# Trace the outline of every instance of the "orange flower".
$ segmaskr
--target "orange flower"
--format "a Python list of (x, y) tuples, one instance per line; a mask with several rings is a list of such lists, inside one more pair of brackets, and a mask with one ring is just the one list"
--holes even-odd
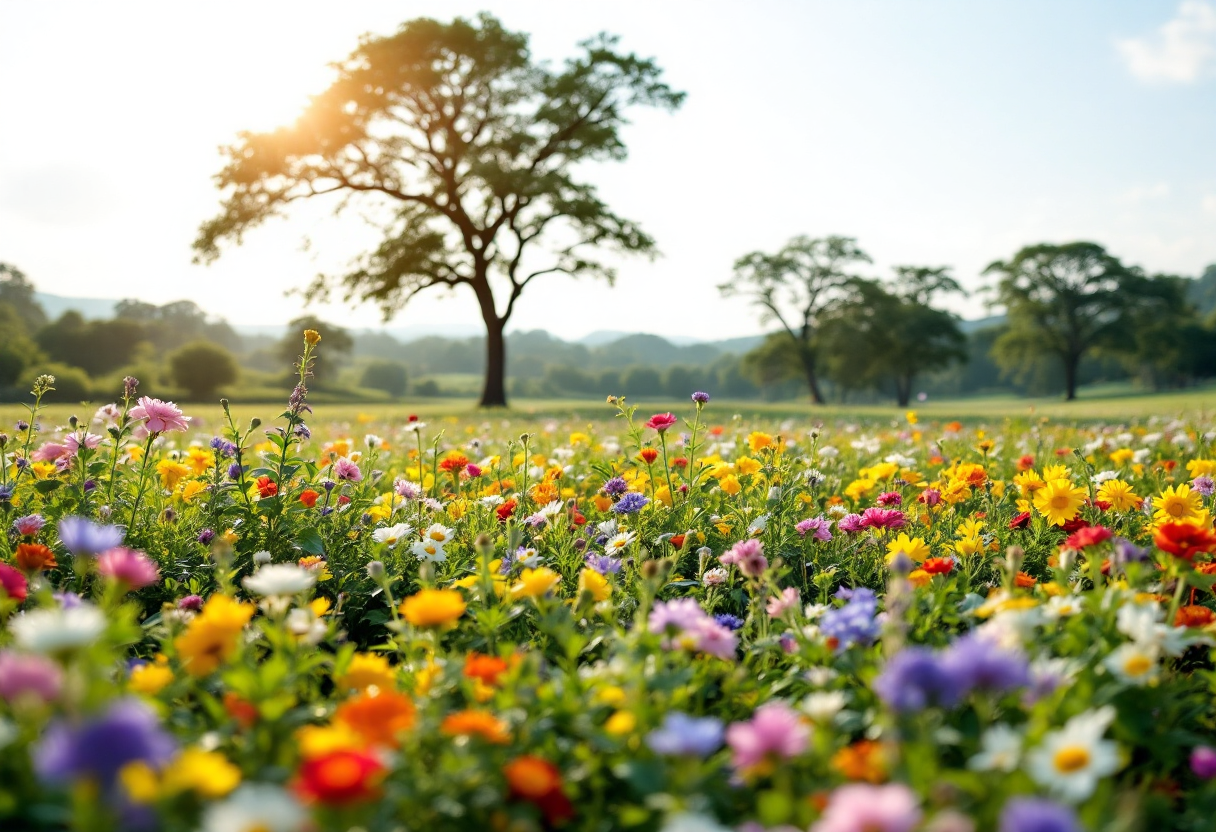
[(642, 460), (649, 465), (654, 463), (658, 456), (658, 452), (656, 449), (647, 447), (641, 450), (639, 454)]
[(257, 707), (234, 692), (226, 691), (223, 697), (223, 704), (226, 711), (243, 729), (250, 729), (257, 721), (259, 714)]
[(416, 710), (411, 700), (397, 692), (381, 690), (374, 693), (366, 691), (342, 703), (334, 712), (334, 722), (343, 724), (360, 734), (368, 744), (395, 747), (399, 744), (397, 735), (412, 728), (416, 719)]
[(671, 537), (669, 541), (672, 547), (678, 550), (682, 549), (684, 543), (686, 538), (685, 534), (678, 534)]
[(1167, 522), (1158, 526), (1154, 533), (1154, 544), (1161, 550), (1187, 561), (1192, 561), (1198, 552), (1212, 552), (1216, 547), (1216, 533), (1191, 523), (1179, 522)]
[(953, 558), (947, 557), (932, 557), (925, 560), (920, 568), (930, 574), (949, 574), (953, 569), (955, 564)]
[(488, 712), (475, 710), (465, 710), (446, 716), (440, 726), (441, 733), (451, 736), (479, 736), (487, 742), (494, 744), (505, 744), (511, 739), (507, 724), (499, 718)]
[(533, 803), (541, 810), (549, 824), (556, 825), (574, 816), (573, 806), (562, 791), (560, 774), (557, 768), (547, 761), (531, 755), (525, 755), (513, 760), (504, 767), (503, 771), (513, 798), (526, 800)]
[(509, 664), (500, 657), (482, 654), (475, 652), (470, 652), (466, 657), (463, 673), (466, 677), (477, 680), (488, 685), (496, 685), (501, 675), (509, 669)]
[(452, 451), (440, 462), (439, 467), (442, 471), (458, 474), (466, 468), (469, 464), (469, 459), (463, 454), (457, 451)]
[(1204, 627), (1216, 621), (1216, 612), (1206, 607), (1198, 605), (1187, 605), (1180, 608), (1175, 617), (1174, 626), (1197, 627)]
[(1015, 578), (1015, 586), (1022, 588), (1030, 588), (1035, 586), (1037, 581), (1034, 577), (1025, 572), (1019, 571)]
[(307, 507), (310, 508), (314, 507), (320, 495), (318, 492), (312, 489), (306, 489), (301, 492), (298, 498), (301, 503)]
[(832, 767), (849, 780), (863, 780), (875, 784), (884, 782), (887, 777), (886, 764), (880, 743), (869, 740), (862, 740), (840, 750), (832, 758)]
[(414, 595), (405, 599), (400, 606), (400, 612), (410, 624), (416, 627), (445, 629), (454, 626), (456, 621), (466, 612), (467, 605), (459, 591), (444, 589), (423, 589)]
[(327, 754), (306, 760), (300, 768), (294, 786), (296, 792), (304, 801), (338, 805), (350, 804), (378, 797), (379, 792), (378, 785), (385, 767), (373, 756), (366, 752), (354, 750), (337, 750)]
[(42, 544), (34, 543), (18, 543), (15, 554), (15, 561), (18, 567), (28, 573), (32, 573), (57, 567), (54, 552), (48, 547)]
[(542, 506), (559, 499), (559, 488), (550, 482), (540, 482), (530, 490), (529, 495), (537, 505)]

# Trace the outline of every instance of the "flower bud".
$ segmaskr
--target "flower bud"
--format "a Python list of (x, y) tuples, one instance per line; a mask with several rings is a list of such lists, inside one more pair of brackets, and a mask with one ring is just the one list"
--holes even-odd
[(366, 564), (365, 568), (368, 575), (372, 580), (379, 581), (385, 577), (386, 571), (385, 565), (382, 561), (376, 560), (372, 560)]

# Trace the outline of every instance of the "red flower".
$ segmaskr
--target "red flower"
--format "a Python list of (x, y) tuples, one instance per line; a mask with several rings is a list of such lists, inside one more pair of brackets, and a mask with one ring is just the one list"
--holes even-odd
[(319, 497), (319, 493), (311, 489), (306, 489), (300, 493), (298, 500), (307, 507), (310, 508), (314, 507)]
[(503, 772), (509, 786), (511, 797), (531, 802), (539, 808), (549, 824), (556, 825), (568, 820), (574, 816), (573, 806), (562, 790), (560, 773), (557, 768), (547, 761), (532, 755), (524, 755), (513, 760), (504, 767)]
[(571, 521), (575, 526), (579, 526), (583, 525), (587, 522), (585, 517), (581, 512), (577, 505), (573, 505), (571, 508)]
[(1198, 627), (1206, 626), (1216, 621), (1216, 614), (1209, 608), (1198, 605), (1186, 605), (1178, 609), (1173, 626)]
[(669, 540), (670, 544), (676, 549), (679, 550), (683, 547), (686, 537), (684, 534), (679, 534), (672, 536)]
[(414, 414), (409, 414), (406, 420), (411, 423), (418, 421), (418, 416)]
[(643, 448), (640, 453), (640, 457), (648, 464), (654, 463), (658, 456), (658, 451), (653, 448)]
[(1020, 472), (1024, 472), (1033, 468), (1035, 464), (1034, 456), (1030, 455), (1024, 455), (1016, 462), (1016, 470)]
[(1164, 460), (1161, 464), (1165, 471), (1169, 472), (1174, 470), (1177, 465), (1177, 461), (1172, 459), (1168, 460)]
[(474, 651), (467, 654), (463, 673), (466, 677), (478, 680), (487, 685), (497, 685), (500, 676), (508, 670), (510, 666), (507, 661), (497, 656), (482, 654)]
[(1068, 455), (1072, 453), (1072, 448), (1057, 448), (1054, 452), (1057, 457), (1063, 457)]
[(28, 583), (26, 577), (20, 571), (5, 563), (0, 563), (0, 593), (19, 603), (24, 602), (27, 596)]
[(351, 503), (351, 497), (343, 494), (338, 497), (338, 501), (339, 505), (345, 505)]
[(231, 691), (226, 691), (223, 697), (223, 705), (229, 716), (245, 729), (252, 727), (257, 721), (259, 714), (256, 706)]
[(324, 755), (307, 760), (301, 766), (294, 785), (296, 791), (304, 800), (337, 805), (349, 804), (375, 798), (379, 794), (378, 784), (384, 767), (377, 758), (364, 751), (348, 750), (336, 750)]
[(685, 469), (689, 464), (689, 460), (684, 456), (674, 458), (671, 463), (672, 467), (679, 469)]
[(1091, 526), (1090, 522), (1082, 518), (1079, 515), (1071, 520), (1064, 523), (1060, 528), (1070, 535), (1082, 529)]
[(920, 568), (930, 574), (948, 574), (954, 569), (955, 563), (954, 559), (950, 557), (931, 557), (926, 559)]
[(1111, 531), (1101, 526), (1090, 526), (1078, 530), (1067, 538), (1063, 543), (1063, 547), (1079, 551), (1107, 540), (1112, 537)]
[(653, 429), (660, 433), (662, 433), (676, 424), (678, 420), (676, 416), (672, 413), (668, 412), (653, 415), (646, 423), (645, 427)]
[(517, 506), (516, 500), (512, 499), (508, 499), (497, 507), (495, 511), (497, 518), (500, 523), (505, 523), (512, 514)]
[(465, 455), (454, 451), (445, 457), (439, 464), (439, 469), (448, 472), (458, 473), (466, 468), (469, 464), (469, 460)]
[(1163, 523), (1154, 531), (1154, 544), (1161, 550), (1184, 560), (1192, 561), (1197, 553), (1216, 551), (1216, 534), (1209, 530), (1189, 523)]
[(255, 485), (261, 498), (268, 498), (277, 495), (278, 491), (278, 485), (268, 476), (261, 476), (256, 480)]

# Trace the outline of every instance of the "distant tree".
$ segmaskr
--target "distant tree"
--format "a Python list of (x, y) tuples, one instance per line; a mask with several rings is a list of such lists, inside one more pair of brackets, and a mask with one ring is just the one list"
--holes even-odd
[(313, 371), (318, 382), (332, 381), (336, 377), (343, 361), (348, 358), (353, 350), (354, 343), (349, 333), (345, 329), (322, 320), (312, 315), (306, 315), (293, 320), (288, 324), (286, 333), (278, 346), (278, 354), (283, 363), (283, 369), (287, 370), (297, 361), (302, 349), (302, 333), (306, 330), (316, 330), (321, 336), (321, 346), (320, 359), (314, 363)]
[[(377, 204), (394, 206), (391, 218), (383, 222), (384, 241), (343, 277), (317, 279), (306, 295), (321, 298), (339, 284), (348, 300), (375, 301), (387, 318), (424, 290), (468, 286), (476, 297), (486, 330), (486, 373), (482, 406), (506, 405), (504, 329), (524, 288), (539, 276), (556, 273), (614, 278), (613, 268), (591, 257), (595, 247), (653, 255), (655, 243), (634, 223), (613, 213), (591, 185), (576, 178), (589, 162), (624, 159), (627, 151), (620, 132), (629, 107), (678, 108), (684, 97), (661, 81), (661, 69), (652, 61), (616, 51), (617, 39), (604, 34), (581, 44), (581, 52), (558, 71), (530, 58), (527, 35), (508, 31), (488, 13), (473, 21), (412, 20), (388, 37), (366, 37), (348, 60), (338, 66), (338, 77), (293, 126), (268, 133), (244, 133), (228, 151), (229, 163), (216, 179), (226, 195), (220, 216), (202, 225), (195, 247), (204, 261), (217, 257), (221, 240), (241, 241), (243, 233), (300, 200), (334, 193), (355, 204), (351, 197), (375, 197)], [(544, 241), (555, 255), (545, 259)]]
[(1202, 322), (1191, 296), (1194, 281), (1189, 278), (1171, 275), (1157, 275), (1135, 282), (1135, 302), (1127, 311), (1125, 335), (1113, 342), (1110, 352), (1120, 357), (1129, 371), (1157, 390), (1185, 385), (1216, 370), (1205, 359), (1211, 356), (1212, 333)]
[(199, 401), (215, 398), (220, 387), (236, 383), (239, 373), (237, 364), (231, 353), (218, 345), (207, 341), (198, 341), (181, 347), (170, 355), (168, 361), (172, 379), (175, 385), (188, 391), (192, 399)]
[(36, 335), (36, 341), (50, 359), (77, 367), (94, 377), (116, 370), (132, 362), (145, 340), (143, 326), (137, 321), (122, 319), (86, 321), (79, 312), (68, 310), (53, 322), (41, 328)]
[(743, 372), (760, 388), (766, 388), (795, 379), (805, 379), (805, 370), (794, 344), (785, 331), (769, 334), (758, 346), (742, 356), (740, 366)]
[(0, 388), (15, 385), (26, 368), (38, 362), (42, 357), (37, 345), (27, 332), (25, 322), (15, 307), (8, 302), (0, 302)]
[(394, 398), (398, 398), (404, 395), (408, 388), (408, 375), (405, 366), (399, 362), (391, 361), (377, 361), (368, 365), (363, 371), (360, 384), (366, 388), (383, 391)]
[(677, 400), (687, 399), (697, 388), (698, 383), (704, 384), (704, 374), (696, 372), (688, 367), (680, 365), (675, 365), (666, 369), (662, 376), (662, 382), (665, 393), (670, 397)]
[(1216, 263), (1208, 266), (1201, 276), (1188, 284), (1188, 298), (1197, 309), (1199, 315), (1204, 318), (1216, 311)]
[(607, 395), (619, 395), (624, 393), (622, 376), (621, 372), (615, 369), (608, 369), (603, 371), (599, 374), (597, 383), (598, 388), (597, 392)]
[(45, 395), (43, 400), (47, 402), (75, 404), (87, 401), (91, 395), (90, 377), (80, 368), (57, 362), (39, 364), (27, 369), (19, 384), (27, 390), (31, 387), (36, 377), (43, 374), (52, 374), (56, 379), (53, 391)]
[(658, 372), (650, 366), (639, 365), (628, 369), (624, 374), (622, 380), (623, 391), (626, 395), (636, 397), (655, 397), (663, 395), (664, 391), (663, 384)]
[(23, 326), (24, 331), (30, 334), (47, 323), (46, 313), (36, 298), (34, 287), (23, 272), (14, 266), (0, 262), (0, 303), (7, 304), (16, 311)]
[(551, 365), (546, 368), (544, 377), (545, 387), (555, 395), (560, 396), (575, 394), (580, 395), (594, 394), (600, 392), (597, 388), (598, 382), (592, 375), (581, 369), (564, 365)]
[(1063, 371), (1066, 400), (1075, 400), (1081, 359), (1092, 351), (1126, 333), (1125, 322), (1142, 286), (1143, 277), (1124, 265), (1097, 243), (1075, 242), (1062, 245), (1042, 244), (1025, 247), (1007, 261), (995, 261), (984, 272), (997, 276), (996, 298), (1007, 311), (1009, 327), (995, 345), (995, 357), (1004, 368), (1016, 368), (1044, 355), (1057, 359)]
[(194, 301), (184, 300), (157, 305), (134, 299), (122, 299), (115, 306), (115, 318), (136, 321), (142, 325), (146, 338), (162, 351), (168, 351), (197, 340), (207, 340), (233, 351), (243, 349), (243, 340), (227, 322), (220, 320), (210, 320), (207, 315)]
[(745, 295), (761, 310), (763, 323), (779, 323), (798, 357), (812, 400), (819, 404), (824, 401), (819, 381), (820, 363), (820, 324), (822, 317), (847, 296), (846, 288), (854, 276), (849, 269), (857, 264), (872, 262), (851, 237), (834, 236), (818, 239), (801, 236), (792, 239), (777, 253), (751, 252), (735, 262), (733, 280), (718, 286), (724, 296)]

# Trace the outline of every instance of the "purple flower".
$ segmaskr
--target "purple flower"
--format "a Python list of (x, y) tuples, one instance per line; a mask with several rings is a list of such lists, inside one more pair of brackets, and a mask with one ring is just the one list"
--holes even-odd
[(1139, 547), (1127, 539), (1121, 537), (1117, 537), (1112, 540), (1114, 555), (1114, 564), (1121, 567), (1131, 563), (1138, 563), (1148, 561), (1150, 553), (1148, 549)]
[(59, 666), (53, 661), (42, 656), (21, 654), (9, 651), (0, 652), (0, 698), (12, 703), (24, 698), (30, 698), (42, 702), (48, 702), (57, 698), (62, 687), (63, 675)]
[(135, 699), (119, 699), (112, 702), (107, 711), (92, 720), (75, 724), (59, 719), (49, 725), (32, 751), (35, 770), (42, 781), (52, 784), (65, 784), (88, 778), (110, 791), (119, 772), (126, 764), (141, 761), (157, 768), (167, 762), (175, 752), (175, 743), (171, 736), (162, 730), (154, 713)]
[(734, 631), (741, 629), (744, 624), (744, 620), (731, 614), (725, 613), (720, 613), (713, 616), (715, 622), (728, 629)]
[(800, 536), (805, 538), (808, 533), (813, 533), (813, 539), (824, 542), (832, 540), (832, 535), (830, 531), (830, 521), (821, 517), (803, 519), (795, 525), (795, 529)]
[(13, 495), (13, 487), (9, 485), (0, 485), (0, 505), (6, 505), (10, 503)]
[(734, 723), (726, 730), (726, 739), (732, 751), (732, 763), (736, 769), (746, 769), (763, 762), (770, 757), (786, 759), (802, 754), (807, 748), (810, 740), (810, 730), (799, 714), (783, 702), (773, 701), (758, 707), (751, 721)]
[(204, 528), (199, 533), (197, 537), (198, 542), (203, 545), (209, 545), (214, 539), (216, 534), (215, 531), (209, 528)]
[(854, 513), (850, 513), (841, 518), (837, 523), (837, 527), (839, 530), (850, 534), (859, 532), (864, 528), (861, 515)]
[(697, 391), (692, 394), (691, 398), (694, 403), (701, 405), (707, 404), (710, 400), (710, 395), (702, 391)]
[(829, 610), (823, 614), (820, 623), (820, 630), (828, 637), (836, 640), (836, 651), (841, 652), (856, 643), (869, 644), (879, 635), (879, 625), (876, 619), (877, 599), (872, 591), (864, 587), (853, 589), (841, 587), (835, 596), (848, 601), (844, 606)]
[(588, 567), (602, 575), (619, 573), (624, 565), (620, 559), (604, 554), (592, 553), (588, 553), (585, 558), (585, 562)]
[(46, 524), (46, 520), (40, 514), (32, 514), (21, 517), (14, 521), (13, 527), (18, 534), (31, 537), (35, 536)]
[(1007, 802), (1002, 810), (999, 822), (999, 832), (1082, 832), (1083, 828), (1072, 808), (1045, 799), (1021, 797), (1014, 797)]
[(658, 754), (681, 756), (707, 757), (722, 746), (725, 729), (719, 720), (712, 717), (698, 718), (676, 711), (666, 713), (661, 727), (649, 733), (646, 738), (647, 745)]
[(734, 633), (708, 616), (693, 598), (681, 598), (666, 602), (657, 602), (652, 610), (648, 622), (648, 631), (658, 634), (677, 634), (678, 639), (664, 639), (664, 647), (669, 649), (679, 647), (706, 653), (720, 658), (731, 659), (735, 657), (738, 642)]
[(1202, 475), (1192, 480), (1192, 489), (1204, 497), (1210, 497), (1216, 489), (1216, 481), (1210, 476)]
[[(1216, 749), (1209, 746), (1199, 746), (1193, 749), (1189, 759), (1191, 770), (1199, 777), (1203, 779), (1211, 779), (1216, 778)], [(0, 673), (0, 679), (3, 679), (3, 673)]]
[(58, 534), (65, 547), (74, 555), (95, 555), (118, 546), (122, 543), (125, 532), (117, 526), (96, 524), (83, 517), (75, 516), (68, 516), (61, 519), (58, 524)]
[(661, 634), (671, 629), (678, 630), (684, 630), (692, 628), (701, 620), (707, 616), (694, 598), (680, 598), (664, 602), (656, 602), (648, 619), (648, 628), (651, 633)]
[(221, 437), (214, 437), (210, 442), (210, 447), (220, 458), (228, 458), (234, 456), (237, 450), (237, 446), (233, 443)]
[(614, 498), (625, 494), (628, 490), (628, 486), (624, 479), (620, 477), (613, 477), (604, 483), (601, 489), (604, 494)]
[(336, 476), (339, 480), (353, 482), (358, 482), (362, 480), (362, 473), (358, 465), (354, 462), (344, 457), (335, 460), (333, 468)]
[(928, 648), (913, 646), (904, 649), (891, 658), (881, 674), (874, 680), (873, 687), (876, 694), (892, 710), (903, 713), (917, 712), (931, 705), (952, 705), (957, 699), (958, 686), (945, 668), (936, 653)]
[(230, 464), (226, 472), (228, 479), (235, 481), (239, 479), (242, 473), (243, 467), (238, 463), (235, 462)]
[(203, 600), (201, 596), (197, 595), (188, 595), (179, 600), (177, 604), (179, 610), (197, 612), (201, 610), (203, 605)]
[(52, 598), (64, 609), (71, 609), (81, 606), (84, 602), (80, 595), (70, 592), (61, 592), (59, 593), (53, 593)]
[(649, 498), (637, 492), (628, 492), (621, 497), (619, 501), (614, 504), (611, 509), (614, 513), (621, 514), (632, 514), (639, 511), (650, 502)]
[(1000, 693), (1028, 685), (1031, 680), (1028, 662), (1025, 656), (1019, 652), (1002, 648), (987, 639), (973, 634), (959, 638), (943, 653), (941, 660), (943, 668), (959, 687), (959, 695), (965, 695), (972, 690), (982, 690)]

